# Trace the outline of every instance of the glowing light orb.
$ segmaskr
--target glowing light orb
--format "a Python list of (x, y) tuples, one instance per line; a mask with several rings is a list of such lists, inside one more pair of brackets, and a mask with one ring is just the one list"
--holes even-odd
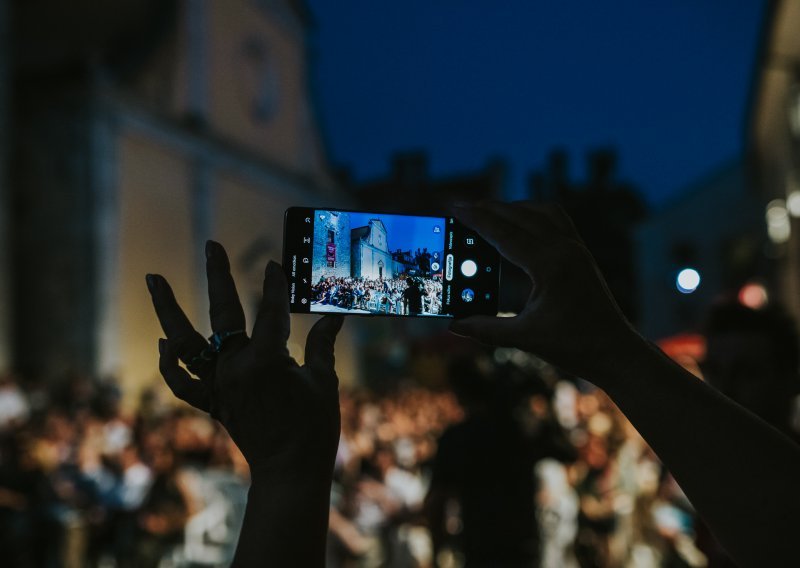
[(683, 268), (678, 274), (676, 280), (676, 287), (681, 293), (688, 294), (693, 293), (698, 287), (700, 285), (701, 279), (699, 272), (692, 268)]
[(761, 284), (755, 283), (748, 283), (741, 288), (738, 294), (738, 298), (740, 303), (752, 309), (759, 309), (765, 306), (768, 300), (768, 295), (766, 289)]

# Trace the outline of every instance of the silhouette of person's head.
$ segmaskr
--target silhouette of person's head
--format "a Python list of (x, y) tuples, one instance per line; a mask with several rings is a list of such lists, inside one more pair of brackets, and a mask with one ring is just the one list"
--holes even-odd
[(469, 414), (487, 407), (495, 396), (496, 387), (493, 383), (491, 375), (492, 371), (491, 366), (487, 358), (482, 358), (471, 356), (462, 356), (452, 360), (448, 367), (448, 381), (459, 402)]
[(450, 364), (448, 370), (449, 382), (461, 405), (470, 413), (485, 410), (506, 414), (518, 404), (534, 395), (542, 395), (548, 398), (550, 393), (539, 374), (529, 369), (522, 369), (510, 363), (501, 364), (495, 363), (487, 354), (481, 353), (477, 355), (465, 356), (454, 359)]
[(772, 307), (762, 310), (754, 310), (734, 302), (726, 302), (713, 307), (708, 316), (705, 327), (707, 346), (706, 358), (702, 366), (704, 375), (710, 384), (779, 429), (791, 434), (789, 426), (793, 400), (800, 391), (800, 381), (798, 377), (798, 334), (793, 320), (782, 310)]

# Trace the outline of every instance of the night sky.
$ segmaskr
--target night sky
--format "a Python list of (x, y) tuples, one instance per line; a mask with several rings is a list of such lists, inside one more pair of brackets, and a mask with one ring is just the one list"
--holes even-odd
[(677, 0), (654, 2), (638, 0), (537, 2), (530, 0), (479, 1), (475, 0), (411, 0), (387, 2), (309, 0), (317, 27), (312, 33), (314, 68), (312, 73), (326, 140), (334, 163), (348, 165), (359, 182), (386, 174), (391, 153), (397, 150), (426, 149), (434, 175), (481, 168), (491, 156), (506, 157), (512, 170), (508, 198), (521, 196), (526, 173), (542, 166), (549, 151), (556, 146), (569, 150), (573, 177), (583, 177), (585, 152), (597, 146), (614, 146), (619, 152), (621, 178), (641, 187), (650, 203), (661, 204), (689, 183), (742, 152), (745, 114), (764, 6), (756, 0)]
[(393, 251), (400, 249), (404, 251), (409, 250), (413, 252), (419, 249), (427, 248), (429, 252), (444, 250), (445, 226), (446, 218), (419, 217), (402, 215), (376, 215), (368, 213), (350, 213), (350, 229), (366, 226), (371, 218), (379, 218), (383, 222), (387, 235), (388, 250)]

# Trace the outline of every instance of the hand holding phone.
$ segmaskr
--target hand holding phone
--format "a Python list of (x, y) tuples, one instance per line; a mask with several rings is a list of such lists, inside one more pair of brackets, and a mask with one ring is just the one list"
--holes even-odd
[(336, 313), (370, 316), (441, 317), (463, 317), (473, 315), (493, 315), (497, 314), (500, 262), (498, 252), (476, 233), (449, 216), (423, 216), (294, 207), (287, 210), (285, 217), (283, 263), (289, 283), (290, 309), (296, 313)]
[(639, 351), (645, 343), (619, 309), (590, 253), (567, 214), (558, 207), (543, 206), (528, 202), (503, 203), (486, 201), (481, 207), (467, 206), (457, 210), (460, 217), (496, 247), (504, 257), (524, 270), (534, 286), (525, 306), (514, 318), (476, 317), (452, 323), (451, 331), (491, 345), (516, 348), (533, 353), (567, 371), (605, 387), (604, 377), (616, 375), (621, 360)]

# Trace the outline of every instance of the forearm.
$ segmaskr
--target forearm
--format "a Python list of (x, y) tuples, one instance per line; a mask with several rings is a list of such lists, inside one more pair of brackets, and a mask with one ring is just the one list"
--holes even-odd
[(310, 568), (324, 566), (330, 501), (330, 481), (320, 481), (316, 479), (285, 479), (279, 480), (255, 476), (250, 488), (244, 522), (232, 566), (237, 568), (254, 567), (306, 566)]
[(681, 368), (652, 345), (639, 345), (615, 376), (597, 376), (598, 381), (663, 461), (721, 543), (741, 566), (782, 566), (796, 560), (795, 540), (800, 529), (800, 448), (782, 434), (746, 410)]

